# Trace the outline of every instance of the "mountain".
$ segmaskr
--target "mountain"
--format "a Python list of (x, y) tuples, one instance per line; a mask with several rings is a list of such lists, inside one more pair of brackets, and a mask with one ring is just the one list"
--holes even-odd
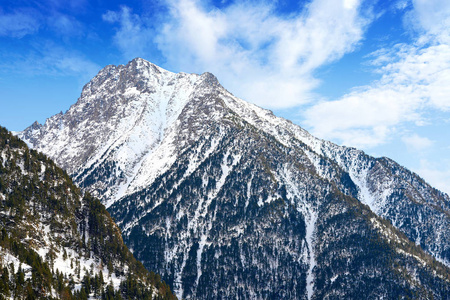
[(45, 155), (34, 150), (29, 150), (26, 144), (10, 133), (4, 127), (0, 128), (0, 299), (85, 299), (89, 296), (93, 299), (122, 299), (119, 297), (146, 299), (175, 299), (167, 285), (163, 283), (157, 275), (148, 272), (133, 256), (123, 242), (120, 230), (102, 204), (88, 193), (83, 194), (72, 182), (67, 173), (58, 167)]
[(195, 299), (228, 298), (260, 299), (273, 298), (319, 299), (326, 298), (360, 298), (363, 293), (370, 299), (406, 297), (415, 298), (445, 298), (449, 291), (450, 241), (450, 200), (448, 196), (431, 187), (418, 176), (387, 158), (373, 158), (356, 149), (339, 146), (314, 137), (300, 127), (265, 110), (235, 97), (220, 85), (212, 74), (174, 74), (137, 57), (126, 65), (107, 66), (84, 87), (80, 98), (68, 111), (49, 118), (44, 125), (34, 124), (19, 134), (31, 147), (47, 154), (68, 172), (82, 189), (100, 198), (123, 231), (124, 240), (135, 256), (149, 269), (157, 271), (174, 289), (178, 297)]

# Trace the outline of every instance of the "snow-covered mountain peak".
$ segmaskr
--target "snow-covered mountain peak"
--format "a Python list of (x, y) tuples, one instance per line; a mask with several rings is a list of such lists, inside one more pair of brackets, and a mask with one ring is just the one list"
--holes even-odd
[[(55, 158), (58, 163), (77, 179), (86, 179), (90, 173), (85, 167), (94, 169), (107, 161), (111, 161), (111, 169), (107, 172), (113, 172), (115, 190), (102, 195), (93, 193), (105, 200), (113, 201), (124, 194), (129, 192), (131, 187), (139, 186), (162, 172), (176, 156), (173, 152), (179, 150), (179, 139), (175, 138), (177, 126), (176, 121), (189, 102), (196, 102), (189, 107), (190, 111), (195, 106), (208, 106), (204, 96), (226, 90), (219, 83), (216, 77), (210, 73), (197, 74), (175, 73), (168, 71), (140, 58), (136, 58), (125, 65), (109, 65), (104, 68), (88, 83), (83, 88), (81, 97), (65, 114), (61, 113), (51, 117), (41, 126), (35, 123), (20, 134), (27, 143)], [(143, 164), (154, 171), (141, 170)], [(48, 131), (54, 134), (48, 135)], [(99, 189), (104, 191), (105, 187)]]
[[(178, 296), (200, 296), (199, 292), (224, 282), (227, 287), (220, 291), (225, 299), (239, 293), (228, 293), (229, 282), (225, 279), (234, 274), (247, 274), (254, 265), (245, 262), (269, 259), (258, 266), (272, 265), (281, 258), (279, 266), (294, 267), (286, 272), (303, 276), (294, 286), (282, 288), (293, 291), (299, 289), (290, 296), (280, 294), (272, 298), (300, 298), (304, 286), (311, 297), (322, 280), (316, 281), (321, 263), (320, 249), (330, 245), (330, 237), (340, 237), (334, 241), (339, 245), (344, 235), (352, 232), (353, 225), (340, 226), (344, 231), (336, 234), (334, 221), (343, 220), (339, 215), (356, 209), (364, 216), (367, 231), (371, 231), (379, 221), (368, 223), (369, 210), (387, 219), (410, 239), (445, 264), (450, 265), (450, 243), (449, 232), (450, 198), (432, 188), (416, 175), (389, 160), (370, 157), (360, 150), (340, 146), (314, 137), (297, 125), (253, 104), (237, 98), (220, 85), (216, 77), (208, 72), (201, 75), (169, 72), (142, 59), (136, 59), (125, 65), (107, 66), (84, 87), (81, 97), (66, 113), (53, 116), (42, 126), (31, 126), (18, 135), (34, 148), (47, 154), (72, 175), (76, 183), (102, 200), (122, 228), (130, 246), (146, 265), (158, 270), (173, 283)], [(222, 274), (212, 267), (221, 255), (226, 255), (223, 266), (234, 260), (236, 273)], [(330, 277), (332, 282), (347, 272), (355, 272), (344, 268)], [(290, 245), (277, 248), (283, 255), (272, 259), (274, 245)], [(282, 278), (268, 277), (263, 282), (285, 282)], [(256, 249), (261, 243), (269, 247), (265, 254)], [(230, 250), (230, 237), (241, 239)], [(214, 298), (217, 292), (212, 291), (203, 295), (205, 299)], [(261, 272), (255, 275), (271, 274), (268, 268), (261, 267)], [(273, 225), (269, 231), (274, 236), (258, 235)], [(359, 214), (350, 214), (343, 219), (353, 220)], [(156, 252), (162, 263), (147, 254)], [(270, 294), (263, 294), (251, 298), (270, 298)], [(269, 288), (260, 286), (249, 294)], [(286, 224), (282, 234), (277, 224)], [(284, 274), (273, 265), (274, 274)], [(295, 232), (294, 240), (285, 232)], [(324, 227), (332, 230), (325, 234)]]

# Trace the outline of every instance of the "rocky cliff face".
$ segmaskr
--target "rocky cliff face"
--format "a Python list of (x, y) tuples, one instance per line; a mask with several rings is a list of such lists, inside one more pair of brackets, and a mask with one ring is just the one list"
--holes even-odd
[(19, 135), (33, 147), (46, 153), (66, 169), (82, 188), (100, 197), (123, 231), (125, 242), (149, 269), (158, 271), (174, 287), (178, 297), (202, 299), (239, 297), (250, 298), (289, 298), (358, 297), (362, 291), (371, 298), (406, 296), (416, 297), (443, 296), (449, 289), (448, 268), (435, 260), (450, 264), (449, 214), (450, 201), (448, 196), (432, 188), (417, 176), (387, 158), (373, 158), (356, 149), (343, 147), (315, 138), (298, 126), (265, 110), (236, 98), (222, 87), (212, 74), (173, 74), (141, 59), (135, 59), (125, 66), (108, 66), (84, 87), (81, 97), (66, 113), (50, 117), (44, 125), (34, 124)]

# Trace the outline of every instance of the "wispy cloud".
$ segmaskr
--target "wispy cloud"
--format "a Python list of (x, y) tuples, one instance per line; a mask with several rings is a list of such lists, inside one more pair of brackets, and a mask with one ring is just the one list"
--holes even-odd
[(450, 111), (450, 103), (448, 96), (450, 92), (450, 42), (450, 29), (447, 25), (450, 19), (450, 13), (448, 1), (441, 1), (443, 9), (438, 11), (437, 1), (431, 1), (430, 8), (421, 1), (414, 1), (414, 10), (408, 15), (409, 22), (414, 15), (417, 24), (421, 24), (420, 32), (415, 43), (410, 45), (399, 44), (390, 49), (381, 49), (372, 54), (375, 58), (371, 61), (382, 78), (367, 86), (361, 87), (335, 101), (318, 103), (307, 110), (304, 115), (306, 119), (305, 123), (311, 128), (313, 132), (323, 138), (336, 140), (349, 145), (369, 148), (387, 142), (394, 132), (399, 134), (398, 128), (409, 122), (418, 125), (424, 124), (424, 111), (431, 109), (446, 111)]
[(130, 59), (141, 56), (145, 56), (149, 54), (150, 48), (153, 44), (153, 33), (150, 28), (150, 24), (148, 24), (143, 20), (141, 16), (132, 13), (131, 9), (126, 6), (122, 6), (120, 12), (109, 11), (102, 15), (103, 20), (110, 23), (119, 25), (113, 38), (114, 42), (122, 52), (127, 59)]
[[(0, 74), (19, 74), (23, 76), (77, 76), (83, 81), (87, 81), (99, 71), (100, 67), (78, 51), (73, 49), (72, 37), (78, 39), (86, 34), (85, 25), (74, 16), (63, 12), (56, 9), (64, 6), (63, 1), (55, 0), (50, 0), (41, 2), (21, 4), (26, 6), (10, 9), (6, 12), (0, 8), (0, 36), (4, 42), (16, 38), (23, 39), (15, 44), (17, 48), (0, 48)], [(67, 6), (67, 10), (78, 9), (84, 4), (85, 0), (75, 1)], [(44, 14), (42, 10), (43, 6), (48, 10)]]
[[(206, 1), (186, 0), (169, 0), (164, 3), (167, 9), (163, 22), (159, 25), (134, 14), (125, 6), (118, 12), (109, 12), (103, 16), (105, 21), (120, 23), (120, 27), (114, 38), (125, 55), (132, 57), (144, 52), (141, 46), (154, 41), (166, 60), (166, 65), (175, 69), (191, 72), (200, 72), (209, 71), (218, 76), (221, 82), (238, 96), (266, 107), (277, 108), (290, 107), (306, 103), (312, 98), (311, 92), (319, 84), (319, 80), (313, 77), (313, 73), (317, 68), (338, 59), (355, 49), (363, 37), (364, 30), (373, 18), (369, 9), (361, 12), (359, 0), (347, 0), (337, 1), (315, 0), (305, 6), (301, 12), (287, 16), (280, 16), (275, 13), (276, 8), (272, 1), (255, 4), (250, 1), (232, 3), (220, 10), (210, 7)], [(154, 27), (155, 39), (149, 32)]]
[[(34, 35), (39, 33), (51, 31), (53, 33), (63, 37), (79, 36), (83, 35), (85, 30), (83, 24), (73, 16), (65, 13), (60, 12), (53, 7), (63, 5), (62, 3), (58, 4), (57, 1), (50, 1), (47, 3), (41, 3), (37, 5), (29, 7), (20, 7), (8, 12), (3, 12), (0, 7), (0, 37), (21, 38), (28, 35)], [(48, 10), (44, 15), (41, 10), (42, 6), (45, 6)], [(71, 7), (78, 1), (70, 1)]]
[(57, 35), (65, 37), (70, 37), (77, 36), (77, 37), (85, 35), (85, 26), (73, 16), (55, 12), (47, 20), (48, 25)]
[[(1, 62), (0, 65), (1, 73), (14, 74), (19, 74), (22, 76), (76, 76), (83, 82), (90, 80), (101, 68), (99, 65), (93, 62), (77, 51), (71, 50), (49, 43), (42, 42), (30, 48), (28, 52), (23, 54), (5, 53), (0, 53)], [(14, 64), (9, 63), (13, 60)]]
[(407, 145), (408, 149), (417, 153), (418, 152), (420, 153), (427, 149), (429, 149), (434, 143), (433, 141), (426, 137), (422, 137), (416, 134), (411, 134), (413, 135), (406, 135), (402, 137), (402, 141)]
[(23, 10), (16, 11), (11, 13), (2, 13), (0, 9), (0, 36), (6, 36), (16, 38), (21, 38), (27, 35), (35, 33), (40, 27), (40, 23), (36, 14), (31, 11)]

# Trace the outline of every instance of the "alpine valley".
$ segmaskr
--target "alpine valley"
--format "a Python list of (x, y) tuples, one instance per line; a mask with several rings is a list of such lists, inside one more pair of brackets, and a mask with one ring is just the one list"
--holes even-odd
[(51, 116), (43, 125), (36, 123), (17, 135), (32, 148), (46, 154), (67, 172), (81, 189), (100, 199), (122, 231), (124, 242), (147, 269), (159, 273), (181, 299), (359, 299), (364, 296), (368, 299), (446, 299), (450, 293), (450, 197), (425, 183), (420, 177), (387, 158), (373, 158), (356, 149), (344, 147), (314, 137), (300, 127), (265, 110), (235, 97), (218, 83), (212, 74), (174, 74), (137, 57), (126, 65), (107, 66), (84, 87), (80, 98), (67, 112)]

